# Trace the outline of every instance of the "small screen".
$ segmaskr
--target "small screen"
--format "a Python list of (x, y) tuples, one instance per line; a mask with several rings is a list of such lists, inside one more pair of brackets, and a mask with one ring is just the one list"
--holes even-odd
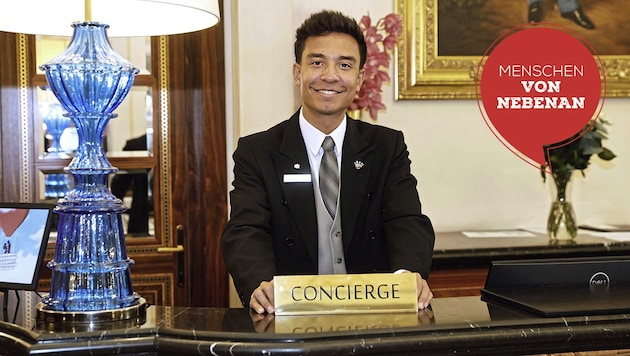
[(38, 280), (44, 257), (52, 223), (54, 205), (50, 204), (22, 203), (0, 203), (0, 289), (33, 290), (37, 288)]

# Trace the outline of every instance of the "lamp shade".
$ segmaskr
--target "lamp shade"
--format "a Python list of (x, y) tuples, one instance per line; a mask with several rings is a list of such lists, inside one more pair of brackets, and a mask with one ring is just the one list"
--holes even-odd
[(0, 5), (0, 31), (20, 33), (65, 36), (72, 36), (73, 32), (71, 24), (75, 22), (92, 21), (109, 25), (108, 36), (113, 37), (154, 36), (193, 32), (213, 26), (220, 20), (218, 0), (59, 0), (55, 1), (47, 0), (22, 0), (18, 1), (3, 1)]

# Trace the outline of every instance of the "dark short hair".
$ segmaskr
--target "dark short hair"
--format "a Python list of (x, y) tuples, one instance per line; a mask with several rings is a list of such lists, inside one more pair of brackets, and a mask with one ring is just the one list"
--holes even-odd
[(315, 36), (320, 36), (332, 33), (342, 33), (350, 35), (357, 41), (360, 55), (360, 69), (364, 66), (367, 54), (367, 48), (364, 36), (356, 20), (338, 11), (324, 10), (313, 14), (303, 22), (303, 23), (296, 31), (296, 39), (294, 45), (295, 59), (296, 63), (300, 63), (302, 54), (304, 49), (307, 38)]

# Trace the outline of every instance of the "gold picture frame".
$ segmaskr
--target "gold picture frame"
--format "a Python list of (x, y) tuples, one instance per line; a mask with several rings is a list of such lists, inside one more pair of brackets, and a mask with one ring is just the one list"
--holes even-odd
[[(402, 34), (398, 40), (397, 51), (395, 55), (395, 100), (440, 99), (476, 99), (475, 78), (479, 62), (482, 56), (459, 55), (453, 56), (438, 56), (438, 41), (447, 39), (438, 38), (438, 2), (443, 0), (395, 0), (395, 12), (402, 16), (403, 26)], [(626, 55), (598, 55), (605, 69), (606, 81), (606, 97), (630, 97), (630, 53)]]

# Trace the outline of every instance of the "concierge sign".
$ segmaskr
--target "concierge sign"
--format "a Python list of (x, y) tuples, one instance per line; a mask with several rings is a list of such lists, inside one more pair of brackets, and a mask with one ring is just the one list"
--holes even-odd
[(564, 144), (572, 137), (581, 132), (599, 116), (605, 95), (605, 73), (602, 64), (594, 50), (580, 35), (556, 24), (539, 23), (534, 25), (524, 25), (507, 32), (496, 40), (481, 60), (477, 77), (477, 95), (479, 107), (486, 122), (498, 139), (509, 149), (527, 162), (537, 167), (546, 166), (546, 150)]
[(274, 277), (274, 302), (276, 315), (336, 314), (343, 313), (385, 313), (418, 312), (417, 291), (416, 277), (414, 273), (377, 273), (373, 274), (317, 275), (309, 275), (279, 276)]

